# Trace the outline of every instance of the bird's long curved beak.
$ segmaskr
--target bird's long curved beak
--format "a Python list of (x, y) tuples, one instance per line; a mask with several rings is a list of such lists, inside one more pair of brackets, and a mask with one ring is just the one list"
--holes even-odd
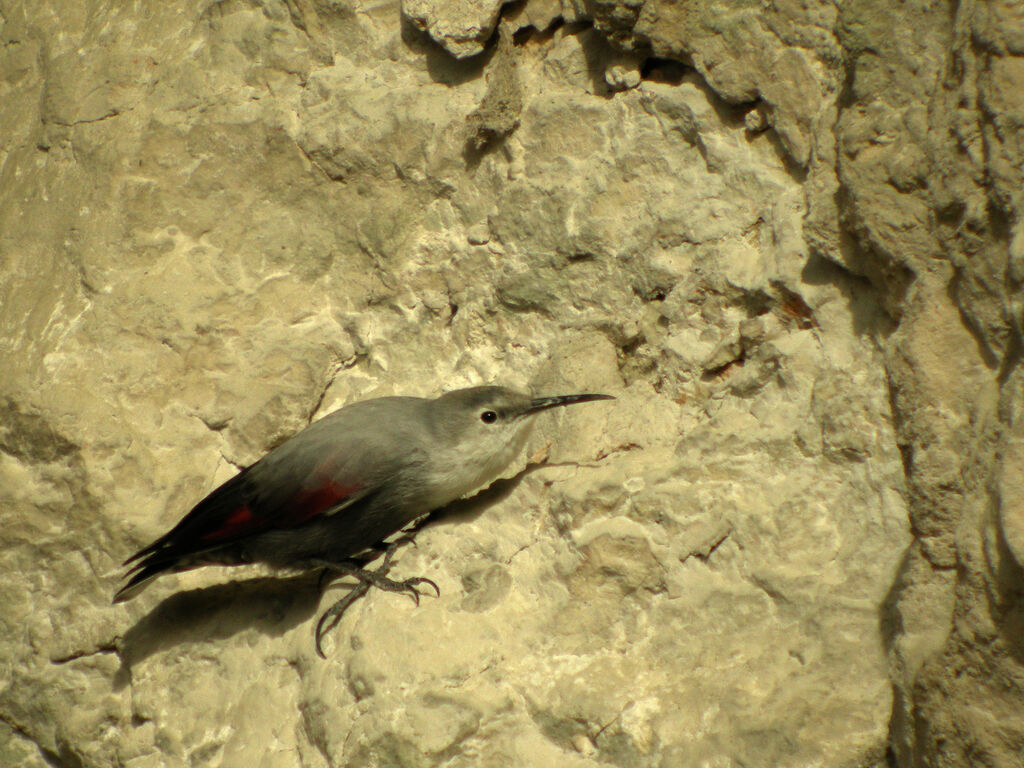
[(547, 409), (577, 403), (604, 400), (612, 400), (617, 399), (613, 396), (604, 394), (575, 394), (569, 395), (542, 397), (533, 399), (529, 407), (524, 411), (522, 415), (529, 415)]

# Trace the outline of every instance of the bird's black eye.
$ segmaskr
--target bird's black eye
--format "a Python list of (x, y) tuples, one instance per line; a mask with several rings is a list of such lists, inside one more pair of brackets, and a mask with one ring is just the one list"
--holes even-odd
[(480, 417), (483, 422), (489, 424), (496, 422), (498, 418), (498, 414), (492, 410), (483, 411)]

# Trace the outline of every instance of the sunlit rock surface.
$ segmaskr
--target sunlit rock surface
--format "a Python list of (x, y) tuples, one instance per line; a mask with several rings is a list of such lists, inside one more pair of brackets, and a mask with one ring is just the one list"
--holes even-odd
[[(237, 0), (126, 4), (9, 0), (0, 4), (0, 751), (0, 765), (251, 766), (1016, 766), (1024, 738), (1024, 428), (1022, 422), (1024, 19), (1012, 2), (943, 7), (873, 2), (747, 4), (533, 0), (505, 8), (481, 3)], [(209, 568), (161, 579), (132, 603), (111, 606), (123, 559), (170, 527), (212, 488), (314, 419), (357, 399), (390, 394), (425, 395), (485, 382), (543, 392), (609, 391), (617, 402), (546, 414), (508, 480), (450, 509), (398, 555), (395, 576), (429, 575), (442, 589), (438, 600), (373, 592), (350, 610), (316, 657), (312, 627), (343, 586), (319, 594), (316, 574)]]

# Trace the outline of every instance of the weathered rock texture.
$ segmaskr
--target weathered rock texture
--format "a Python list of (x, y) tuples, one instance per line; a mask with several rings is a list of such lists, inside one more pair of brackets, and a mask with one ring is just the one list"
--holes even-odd
[[(491, 3), (336, 0), (171, 0), (161, 3), (2, 0), (0, 25), (0, 764), (34, 766), (602, 766), (1019, 766), (1024, 749), (1024, 386), (1020, 363), (1024, 270), (1024, 18), (1019, 3), (622, 1)], [(443, 595), (420, 603), (374, 592), (344, 617), (324, 663), (313, 652), (312, 629), (320, 604), (315, 575), (210, 568), (164, 579), (127, 607), (110, 605), (123, 558), (167, 528), (215, 485), (308, 422), (350, 400), (392, 393), (427, 394), (479, 382), (617, 393), (618, 403), (544, 416), (528, 453), (548, 461), (451, 510), (401, 553), (396, 573), (434, 577)]]

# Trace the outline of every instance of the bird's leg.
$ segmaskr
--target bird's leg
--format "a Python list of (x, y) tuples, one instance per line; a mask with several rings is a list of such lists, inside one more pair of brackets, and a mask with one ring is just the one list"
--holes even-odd
[[(342, 615), (350, 605), (369, 591), (370, 586), (368, 582), (360, 581), (348, 594), (329, 608), (319, 619), (315, 631), (315, 646), (317, 654), (325, 660), (326, 656), (322, 648), (322, 638), (340, 622)], [(323, 626), (330, 619), (330, 626)]]
[(439, 589), (433, 581), (426, 577), (415, 577), (400, 581), (395, 581), (387, 577), (395, 553), (400, 545), (406, 542), (407, 537), (402, 537), (388, 545), (384, 550), (384, 558), (380, 566), (374, 570), (367, 570), (364, 566), (370, 559), (361, 564), (352, 560), (335, 563), (322, 563), (325, 567), (342, 571), (344, 575), (350, 575), (358, 579), (361, 583), (374, 586), (384, 591), (395, 592), (405, 592), (409, 594), (417, 605), (420, 593), (415, 587), (421, 584), (429, 584), (439, 596)]
[(359, 582), (344, 597), (329, 608), (318, 621), (315, 633), (317, 654), (326, 659), (322, 649), (322, 638), (339, 623), (343, 614), (352, 603), (367, 593), (371, 586), (390, 592), (406, 592), (418, 606), (420, 593), (417, 587), (423, 584), (431, 586), (439, 597), (440, 591), (435, 582), (426, 577), (415, 577), (401, 581), (396, 581), (387, 577), (395, 552), (401, 544), (411, 540), (411, 536), (404, 536), (385, 546), (383, 563), (374, 570), (367, 570), (363, 566), (374, 558), (360, 562), (356, 560), (346, 560), (333, 563), (320, 561), (315, 563), (324, 567), (326, 574), (328, 570), (355, 577)]
[[(323, 565), (318, 581), (317, 590), (322, 591), (328, 577), (342, 575), (355, 575), (360, 581), (359, 587), (352, 590), (358, 592), (341, 607), (341, 612), (368, 590), (367, 581), (385, 591), (408, 591), (418, 606), (419, 591), (415, 590), (415, 586), (422, 583), (429, 583), (439, 595), (439, 589), (433, 581), (422, 577), (410, 579), (403, 582), (394, 582), (384, 576), (390, 568), (390, 563), (398, 547), (404, 544), (416, 545), (415, 536), (431, 520), (432, 514), (426, 514), (414, 521), (410, 526), (403, 530), (401, 535), (392, 542), (382, 541), (373, 545), (358, 556), (341, 561), (326, 563), (319, 561), (313, 564)], [(376, 572), (366, 570), (366, 565), (383, 555), (386, 559)], [(379, 574), (379, 579), (371, 574)], [(360, 578), (361, 573), (367, 578)]]
[(321, 592), (331, 580), (365, 570), (367, 565), (381, 556), (387, 553), (388, 546), (382, 543), (374, 546), (358, 556), (338, 561), (329, 561), (316, 560), (309, 564), (316, 566), (322, 566), (317, 584), (317, 591)]

